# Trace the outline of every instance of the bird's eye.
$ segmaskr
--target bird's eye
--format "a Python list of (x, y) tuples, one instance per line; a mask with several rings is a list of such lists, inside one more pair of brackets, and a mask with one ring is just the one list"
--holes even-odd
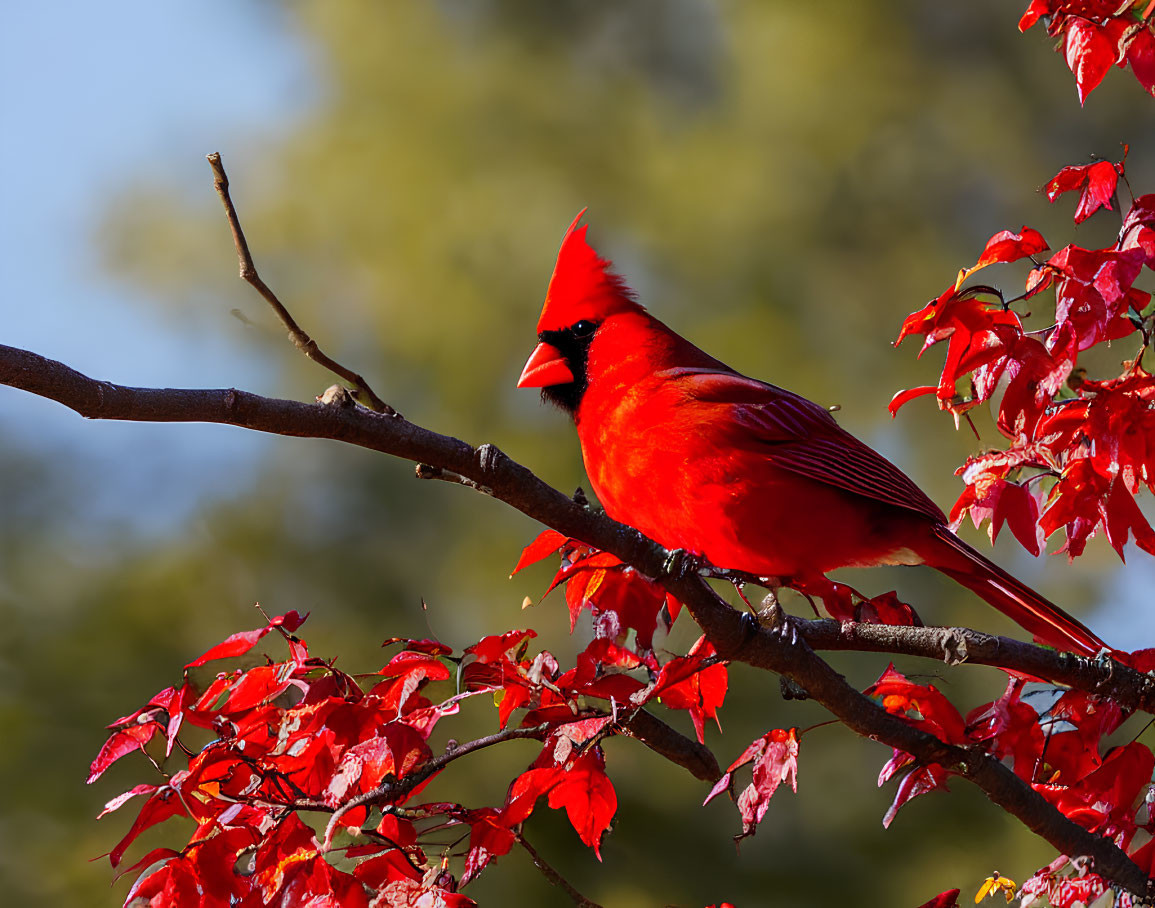
[(572, 329), (573, 334), (579, 338), (587, 338), (592, 336), (597, 327), (596, 323), (588, 320), (581, 320), (574, 325)]

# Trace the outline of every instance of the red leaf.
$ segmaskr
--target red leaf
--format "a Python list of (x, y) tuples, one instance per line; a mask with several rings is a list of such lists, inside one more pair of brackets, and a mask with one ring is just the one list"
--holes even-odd
[(992, 544), (996, 541), (1004, 523), (1008, 524), (1017, 540), (1036, 557), (1040, 554), (1041, 548), (1037, 532), (1038, 502), (1025, 486), (988, 475), (982, 477), (980, 481), (968, 486), (951, 511), (950, 518), (955, 529), (968, 512), (976, 528), (981, 528), (981, 524), (987, 520), (991, 521), (988, 531)]
[(1149, 95), (1155, 96), (1155, 37), (1148, 21), (1134, 35), (1127, 44), (1126, 59), (1131, 66), (1131, 71), (1139, 82)]
[(1118, 248), (1122, 251), (1138, 248), (1143, 250), (1147, 266), (1155, 269), (1155, 214), (1155, 194), (1148, 194), (1137, 198), (1123, 220), (1118, 241)]
[(1067, 540), (1064, 548), (1072, 558), (1082, 553), (1089, 538), (1095, 531), (1101, 519), (1099, 502), (1109, 486), (1109, 479), (1096, 472), (1091, 458), (1085, 457), (1071, 460), (1050, 493), (1047, 506), (1040, 518), (1039, 525), (1047, 538), (1060, 528), (1065, 529)]
[(451, 676), (449, 669), (441, 660), (423, 653), (406, 650), (397, 654), (378, 673), (384, 677), (397, 679), (391, 684), (378, 686), (373, 689), (373, 693), (381, 698), (383, 708), (390, 710), (396, 710), (399, 715), (411, 696), (428, 681), (447, 681)]
[[(953, 284), (941, 295), (904, 321), (895, 344), (899, 344), (907, 335), (920, 334), (927, 337), (919, 356), (933, 345), (944, 340), (948, 341), (947, 353), (937, 390), (940, 408), (957, 410), (955, 386), (960, 377), (1004, 355), (1009, 347), (1022, 333), (1021, 321), (1014, 312), (982, 302), (975, 295), (982, 293), (982, 289), (967, 289), (959, 292)], [(891, 403), (892, 411), (917, 394), (905, 391), (906, 396)]]
[(86, 782), (90, 784), (97, 780), (111, 764), (128, 753), (142, 748), (159, 730), (159, 726), (152, 722), (142, 725), (130, 726), (117, 731), (107, 739), (91, 766)]
[(616, 811), (617, 803), (616, 793), (611, 782), (604, 772), (604, 767), (593, 751), (585, 751), (569, 764), (556, 785), (549, 791), (548, 800), (550, 808), (559, 809), (564, 807), (572, 825), (585, 845), (594, 849), (596, 857), (601, 860), (600, 849), (601, 837), (609, 825)]
[(1047, 743), (1037, 710), (1022, 701), (1021, 694), (1026, 683), (1024, 679), (1011, 677), (1003, 695), (997, 700), (969, 712), (966, 722), (969, 737), (976, 742), (989, 742), (990, 752), (1000, 760), (1010, 755), (1014, 771), (1022, 778), (1033, 781), (1039, 769), (1040, 760)]
[(548, 529), (537, 536), (534, 541), (525, 547), (517, 563), (511, 573), (511, 577), (526, 567), (539, 561), (556, 552), (569, 541), (568, 537), (554, 530)]
[(1148, 877), (1155, 876), (1155, 837), (1141, 847), (1129, 855), (1132, 861), (1138, 865)]
[(271, 903), (284, 886), (287, 876), (300, 872), (305, 861), (319, 851), (319, 845), (312, 830), (304, 824), (296, 813), (289, 813), (266, 835), (255, 856), (253, 878), (266, 903)]
[(1109, 838), (1121, 837), (1124, 848), (1129, 843), (1136, 830), (1133, 807), (1150, 784), (1155, 764), (1155, 757), (1145, 745), (1133, 741), (1111, 751), (1099, 767), (1079, 778), (1072, 785), (1038, 784), (1032, 786), (1069, 818), (1093, 832), (1101, 832)]
[(185, 862), (175, 859), (169, 861), (156, 871), (138, 880), (129, 891), (125, 905), (142, 906), (149, 908), (203, 908), (200, 888), (194, 875)]
[(1131, 532), (1133, 531), (1136, 545), (1150, 554), (1155, 554), (1155, 533), (1137, 505), (1131, 493), (1126, 487), (1122, 475), (1118, 475), (1112, 482), (1102, 505), (1103, 521), (1107, 539), (1122, 560), (1124, 559), (1123, 548)]
[(1050, 14), (1053, 3), (1053, 0), (1032, 0), (1027, 10), (1025, 11), (1018, 24), (1019, 32), (1024, 32), (1033, 26), (1043, 16)]
[(548, 792), (559, 779), (563, 769), (556, 766), (548, 766), (529, 769), (516, 778), (511, 784), (507, 793), (505, 804), (500, 815), (500, 825), (511, 827), (523, 822), (532, 814), (537, 800)]
[(960, 889), (954, 889), (942, 893), (934, 897), (918, 908), (958, 908), (958, 897), (960, 893)]
[(1004, 229), (990, 238), (976, 264), (976, 268), (983, 267), (991, 264), (1013, 262), (1025, 257), (1041, 252), (1049, 248), (1047, 243), (1040, 233), (1032, 228), (1024, 226), (1019, 234)]
[(461, 880), (463, 886), (476, 878), (492, 860), (509, 852), (516, 840), (514, 833), (502, 820), (500, 814), (491, 808), (485, 808), (470, 812), (470, 830), (469, 847)]
[[(672, 618), (668, 613), (666, 592), (660, 585), (644, 577), (631, 567), (620, 564), (613, 568), (592, 572), (589, 584), (582, 590), (579, 577), (571, 580), (566, 592), (571, 605), (571, 631), (578, 611), (588, 603), (595, 620), (595, 636), (613, 639), (622, 642), (630, 629), (636, 630), (636, 645), (639, 650), (648, 651), (652, 649), (654, 635), (660, 620), (667, 632), (672, 623)], [(571, 592), (576, 588), (579, 600), (576, 604), (571, 599)]]
[(158, 790), (158, 786), (150, 784), (140, 784), (107, 802), (104, 808), (97, 816), (98, 819), (120, 808), (125, 803), (133, 797), (143, 794), (151, 794)]
[(119, 865), (127, 848), (143, 831), (176, 815), (189, 816), (173, 787), (167, 785), (157, 791), (146, 801), (128, 832), (120, 842), (114, 847), (109, 856), (111, 865), (115, 868)]
[[(152, 850), (133, 864), (128, 866), (119, 868), (114, 876), (114, 880), (118, 880), (123, 876), (144, 870), (161, 861), (171, 858), (181, 858), (181, 853), (169, 848), (159, 847)], [(136, 880), (133, 888), (140, 886), (144, 878)]]
[(218, 710), (223, 713), (232, 714), (244, 712), (276, 698), (291, 685), (294, 663), (280, 663), (279, 664), (258, 666), (243, 672), (231, 689), (227, 700)]
[(968, 743), (965, 731), (965, 723), (955, 707), (932, 685), (920, 685), (908, 680), (890, 664), (878, 681), (863, 691), (867, 696), (878, 698), (886, 710), (931, 733), (946, 743), (964, 745)]
[(797, 728), (772, 730), (754, 741), (729, 767), (727, 771), (710, 792), (704, 803), (708, 803), (722, 791), (728, 789), (733, 771), (749, 763), (754, 763), (751, 783), (740, 793), (737, 803), (743, 822), (743, 831), (738, 839), (753, 835), (767, 810), (772, 796), (782, 782), (788, 782), (793, 791), (797, 792), (797, 761), (799, 750)]
[(384, 889), (390, 882), (402, 880), (420, 881), (421, 875), (398, 849), (391, 849), (383, 854), (358, 863), (352, 872), (354, 877), (373, 890)]
[(1110, 250), (1087, 250), (1070, 244), (1048, 261), (1062, 276), (1056, 284), (1056, 321), (1061, 324), (1069, 320), (1078, 335), (1078, 350), (1084, 350), (1103, 341), (1122, 337), (1136, 329), (1124, 316), (1129, 307), (1128, 292), (1143, 267), (1145, 255), (1142, 249), (1131, 249), (1121, 252)]
[(893, 821), (899, 809), (914, 798), (938, 789), (948, 790), (946, 782), (947, 776), (946, 770), (938, 764), (932, 764), (928, 766), (918, 766), (905, 775), (900, 782), (893, 801), (884, 816), (883, 823), (884, 828), (888, 828)]
[(911, 400), (915, 398), (936, 392), (938, 386), (921, 386), (910, 389), (901, 391), (895, 394), (888, 406), (888, 409), (892, 417), (896, 416), (899, 409)]
[(1149, 25), (1145, 25), (1137, 31), (1126, 48), (1126, 60), (1130, 63), (1133, 74), (1148, 93), (1155, 97), (1155, 37)]
[(264, 628), (233, 634), (224, 641), (211, 648), (195, 660), (185, 665), (186, 669), (200, 666), (217, 659), (236, 657), (249, 651), (255, 644), (272, 630), (282, 626), (287, 633), (294, 633), (308, 617), (308, 612), (303, 616), (294, 610), (270, 620)]
[(864, 623), (917, 627), (922, 626), (921, 619), (910, 605), (898, 599), (896, 591), (889, 591), (858, 603), (855, 609), (855, 620)]
[(1115, 61), (1115, 46), (1101, 29), (1086, 19), (1073, 16), (1068, 22), (1065, 38), (1065, 53), (1067, 64), (1075, 77), (1080, 103), (1083, 104), (1090, 93), (1101, 81)]
[(465, 653), (475, 655), (480, 663), (489, 663), (500, 662), (505, 659), (511, 659), (515, 661), (521, 657), (516, 654), (531, 639), (537, 636), (536, 632), (530, 628), (523, 630), (512, 630), (501, 635), (487, 636), (477, 643), (465, 649)]
[(1113, 201), (1119, 177), (1123, 174), (1123, 163), (1115, 164), (1104, 160), (1090, 164), (1065, 167), (1043, 187), (1051, 203), (1060, 195), (1069, 191), (1082, 190), (1074, 217), (1075, 224), (1083, 222), (1101, 207), (1113, 210)]
[(673, 658), (663, 666), (655, 683), (647, 693), (646, 700), (658, 697), (666, 707), (689, 710), (699, 742), (704, 742), (704, 723), (707, 718), (717, 720), (716, 712), (723, 704), (728, 686), (728, 673), (724, 663), (716, 663), (703, 667), (705, 662), (716, 657), (716, 651), (703, 635), (694, 645), (687, 656)]
[(465, 895), (411, 880), (398, 880), (388, 884), (378, 897), (374, 903), (382, 908), (473, 908), (477, 904)]
[(1155, 648), (1143, 648), (1126, 654), (1115, 654), (1114, 657), (1133, 668), (1137, 671), (1143, 673), (1147, 673), (1155, 670)]
[(248, 879), (234, 872), (240, 853), (260, 841), (260, 835), (250, 828), (233, 828), (228, 830), (206, 833), (207, 837), (197, 838), (185, 851), (185, 859), (205, 895), (203, 906), (230, 905), (240, 902), (250, 891)]
[(381, 729), (380, 734), (357, 743), (345, 750), (324, 793), (325, 802), (335, 807), (351, 796), (373, 790), (388, 776), (403, 778), (432, 756), (423, 736), (415, 729), (403, 722), (393, 722)]

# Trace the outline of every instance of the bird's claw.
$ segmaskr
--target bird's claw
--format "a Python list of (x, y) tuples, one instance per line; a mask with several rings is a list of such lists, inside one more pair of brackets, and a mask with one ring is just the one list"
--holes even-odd
[(668, 550), (667, 556), (663, 564), (663, 573), (669, 576), (681, 579), (699, 571), (702, 565), (702, 561), (700, 557), (682, 548)]
[(782, 608), (775, 594), (771, 592), (764, 597), (761, 608), (756, 612), (743, 612), (742, 617), (744, 637), (748, 638), (764, 630), (784, 644), (792, 645), (799, 641), (797, 629), (787, 613)]

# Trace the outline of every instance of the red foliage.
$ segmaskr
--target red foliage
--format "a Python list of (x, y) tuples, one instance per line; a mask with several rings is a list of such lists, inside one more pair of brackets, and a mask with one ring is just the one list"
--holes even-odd
[[(968, 276), (995, 261), (1009, 261), (1044, 250), (1042, 238), (1025, 226), (1018, 235), (1004, 231), (992, 238), (976, 266), (962, 271), (954, 285), (904, 321), (897, 342), (912, 333), (926, 336), (923, 350), (947, 340), (947, 355), (938, 386), (899, 392), (891, 403), (892, 413), (914, 397), (934, 392), (940, 407), (957, 417), (983, 402), (996, 407), (996, 425), (1007, 441), (1005, 448), (972, 456), (958, 471), (967, 485), (950, 513), (956, 527), (968, 514), (976, 526), (989, 519), (992, 541), (1005, 524), (1023, 546), (1037, 556), (1046, 539), (1062, 529), (1066, 540), (1061, 550), (1075, 558), (1100, 527), (1121, 558), (1127, 539), (1155, 554), (1155, 534), (1133, 498), (1143, 486), (1155, 492), (1155, 377), (1142, 366), (1153, 322), (1150, 294), (1134, 286), (1145, 270), (1155, 268), (1155, 194), (1132, 200), (1114, 246), (1093, 250), (1069, 244), (1045, 261), (1034, 259), (1023, 296), (1037, 310), (1044, 291), (1054, 291), (1054, 324), (1032, 332), (996, 289), (983, 285), (963, 287)], [(1045, 187), (1051, 200), (1066, 191), (1081, 191), (1074, 220), (1082, 221), (1101, 208), (1113, 209), (1125, 161), (1064, 167)], [(1133, 337), (1138, 352), (1117, 376), (1093, 380), (1080, 365), (1080, 357), (1091, 348)]]
[[(540, 801), (565, 812), (580, 840), (600, 857), (601, 841), (616, 812), (617, 798), (599, 742), (622, 731), (636, 710), (657, 705), (688, 712), (700, 739), (726, 696), (727, 668), (703, 638), (685, 655), (657, 660), (654, 633), (667, 631), (678, 609), (660, 587), (616, 560), (549, 532), (528, 548), (519, 566), (561, 549), (564, 564), (553, 585), (564, 582), (573, 620), (587, 608), (593, 616), (594, 638), (566, 672), (549, 652), (528, 653), (536, 632), (526, 629), (483, 638), (454, 659), (451, 649), (433, 641), (386, 640), (404, 645), (376, 674), (352, 676), (309, 654), (307, 643), (294, 634), (305, 620), (294, 613), (272, 619), (262, 628), (233, 635), (188, 664), (181, 686), (168, 688), (110, 726), (111, 735), (90, 769), (89, 782), (97, 780), (112, 763), (137, 750), (148, 750), (162, 776), (111, 799), (101, 815), (115, 811), (134, 798), (143, 798), (136, 820), (108, 857), (115, 868), (141, 833), (172, 817), (185, 817), (194, 827), (183, 850), (156, 849), (123, 872), (142, 872), (128, 899), (139, 904), (199, 906), (301, 904), (462, 906), (474, 903), (457, 891), (520, 841), (521, 829)], [(504, 803), (494, 807), (415, 801), (427, 784), (459, 758), (517, 735), (542, 740), (539, 757), (510, 783)], [(456, 715), (462, 701), (486, 693), (497, 703), (497, 735), (439, 752), (429, 743), (441, 720)], [(288, 658), (204, 677), (205, 663), (244, 656), (274, 630), (288, 648)], [(457, 854), (429, 857), (427, 837), (448, 826), (466, 827), (469, 841)], [(428, 687), (457, 677), (462, 691), (437, 701), (426, 696)], [(209, 731), (211, 739), (198, 749), (190, 745), (189, 728)], [(324, 832), (304, 820), (309, 816), (329, 820)], [(183, 769), (168, 763), (185, 757)]]
[(1019, 22), (1019, 31), (1025, 31), (1043, 19), (1048, 36), (1062, 39), (1060, 44), (1069, 68), (1075, 77), (1080, 103), (1096, 88), (1114, 63), (1123, 69), (1130, 63), (1133, 74), (1148, 93), (1155, 95), (1155, 39), (1150, 18), (1152, 10), (1149, 0), (1032, 0)]
[[(1000, 760), (1009, 759), (1012, 770), (1071, 820), (1127, 849), (1141, 830), (1149, 836), (1155, 832), (1155, 825), (1146, 808), (1144, 796), (1151, 786), (1155, 757), (1147, 746), (1135, 740), (1113, 747), (1105, 741), (1130, 714), (1113, 701), (1079, 691), (1050, 688), (1034, 691), (1031, 703), (1024, 698), (1025, 680), (1012, 677), (1002, 697), (972, 710), (965, 720), (934, 686), (914, 683), (890, 667), (865, 693), (877, 698), (888, 711), (945, 742), (986, 753)], [(879, 776), (879, 785), (904, 772), (883, 824), (888, 826), (901, 806), (916, 796), (945, 787), (953, 767), (920, 764), (908, 754), (897, 749)], [(1081, 893), (1102, 894), (1107, 884), (1095, 875), (1078, 874), (1078, 879), (1055, 876), (1066, 863), (1065, 857), (1028, 880), (1021, 895), (1050, 893), (1052, 905), (1073, 905)], [(1137, 861), (1151, 861), (1153, 850), (1146, 844), (1132, 854)]]

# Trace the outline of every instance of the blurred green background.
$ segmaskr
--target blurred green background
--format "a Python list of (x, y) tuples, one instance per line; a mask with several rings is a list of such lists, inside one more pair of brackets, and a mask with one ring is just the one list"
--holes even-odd
[[(585, 482), (571, 425), (513, 384), (526, 355), (560, 236), (578, 209), (589, 205), (590, 236), (660, 317), (733, 366), (842, 408), (839, 420), (906, 468), (945, 507), (960, 491), (951, 471), (978, 443), (922, 399), (890, 422), (884, 407), (896, 389), (935, 380), (937, 364), (889, 347), (902, 317), (939, 292), (997, 230), (1030, 222), (1058, 247), (1071, 240), (1070, 201), (1051, 208), (1035, 190), (1060, 167), (1133, 144), (1128, 166), (1137, 192), (1155, 188), (1155, 117), (1131, 74), (1114, 71), (1080, 110), (1070, 74), (1042, 34), (1018, 35), (1019, 2), (715, 2), (216, 0), (179, 10), (141, 0), (102, 8), (78, 2), (8, 7), (0, 51), (5, 215), (0, 230), (0, 340), (63, 359), (95, 376), (138, 385), (230, 386), (309, 401), (332, 381), (292, 349), (258, 297), (242, 284), (203, 153), (221, 151), (260, 271), (327, 351), (365, 374), (383, 396), (416, 422), (479, 443), (490, 440), (565, 491)], [(304, 636), (348, 670), (376, 670), (384, 637), (433, 634), (456, 646), (529, 622), (563, 661), (575, 651), (560, 602), (520, 610), (547, 585), (548, 566), (506, 577), (536, 525), (498, 503), (457, 488), (414, 481), (410, 465), (327, 442), (261, 438), (223, 427), (90, 424), (49, 403), (0, 388), (0, 872), (6, 905), (119, 905), (127, 888), (98, 860), (127, 830), (132, 808), (94, 823), (103, 802), (150, 774), (144, 760), (127, 760), (90, 789), (82, 781), (107, 724), (179, 678), (179, 667), (224, 635), (259, 623), (252, 606), (312, 611)], [(609, 763), (622, 805), (599, 865), (559, 816), (535, 815), (526, 834), (588, 896), (607, 905), (916, 905), (946, 887), (972, 891), (995, 868), (1019, 880), (1052, 857), (1049, 849), (967, 787), (914, 801), (885, 833), (879, 824), (893, 791), (873, 787), (888, 751), (829, 726), (803, 738), (798, 797), (780, 792), (757, 836), (735, 852), (736, 810), (723, 799), (700, 808), (706, 787), (629, 741), (610, 742)], [(1151, 645), (1155, 620), (1141, 612), (1155, 576), (1140, 552), (1125, 573), (1099, 543), (1075, 566), (1000, 546), (998, 557), (1120, 646)], [(736, 667), (722, 723), (707, 739), (725, 764), (766, 728), (821, 722), (821, 710), (780, 699), (776, 680)], [(857, 585), (877, 593), (896, 586), (928, 619), (1015, 633), (1005, 620), (937, 575), (913, 568), (860, 574)], [(469, 890), (483, 905), (563, 903), (522, 855), (509, 855)], [(496, 804), (534, 747), (488, 752), (433, 795)], [(1002, 689), (997, 675), (974, 668), (937, 681), (964, 710)], [(883, 671), (884, 659), (835, 660), (862, 687)], [(1118, 223), (1101, 215), (1074, 234), (1084, 244), (1105, 240)], [(493, 729), (492, 711), (479, 708), (455, 734)], [(150, 833), (129, 860), (164, 837)]]

